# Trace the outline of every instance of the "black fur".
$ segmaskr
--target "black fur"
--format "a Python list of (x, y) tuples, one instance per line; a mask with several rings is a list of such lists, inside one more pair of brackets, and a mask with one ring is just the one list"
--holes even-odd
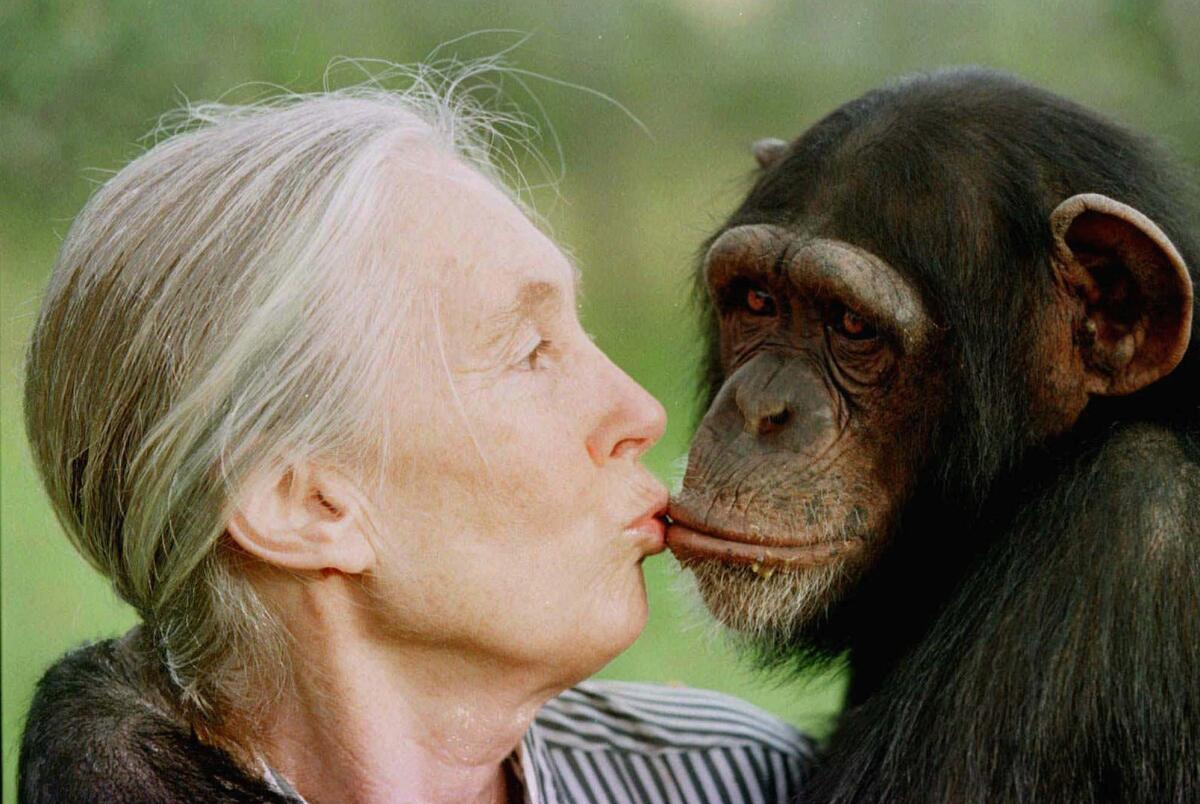
[(21, 744), (18, 771), (19, 801), (25, 804), (101, 803), (106, 804), (145, 804), (171, 802), (279, 802), (295, 801), (273, 791), (260, 779), (246, 773), (224, 752), (201, 742), (173, 707), (168, 684), (153, 651), (137, 628), (122, 639), (99, 642), (68, 653), (45, 674), (37, 686)]
[[(936, 426), (935, 448), (893, 539), (894, 549), (814, 636), (771, 657), (848, 654), (852, 679), (847, 704), (808, 794), (812, 801), (1063, 801), (1200, 802), (1200, 317), (1184, 360), (1168, 377), (1131, 396), (1093, 400), (1071, 433), (1043, 444), (1029, 416), (1025, 381), (1035, 373), (1036, 311), (1051, 301), (1051, 210), (1077, 192), (1100, 192), (1141, 210), (1169, 235), (1194, 274), (1200, 263), (1200, 214), (1182, 173), (1152, 143), (1075, 104), (1006, 76), (973, 68), (913, 78), (855, 99), (819, 122), (794, 143), (786, 158), (765, 171), (725, 227), (768, 222), (848, 240), (881, 256), (915, 283), (946, 335), (945, 366), (954, 406)], [(722, 382), (713, 312), (706, 309), (710, 344), (706, 386), (711, 399)]]

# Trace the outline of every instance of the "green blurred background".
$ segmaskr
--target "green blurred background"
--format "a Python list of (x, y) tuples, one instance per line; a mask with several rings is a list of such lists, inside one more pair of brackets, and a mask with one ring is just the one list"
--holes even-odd
[[(538, 190), (534, 201), (585, 271), (584, 322), (608, 354), (666, 403), (672, 425), (648, 461), (659, 475), (672, 481), (696, 414), (693, 390), (697, 335), (687, 302), (688, 274), (697, 244), (746, 189), (753, 166), (747, 144), (763, 136), (790, 137), (843, 101), (898, 74), (971, 62), (1007, 69), (1157, 135), (1193, 166), (1200, 163), (1200, 4), (1196, 0), (1059, 2), (891, 0), (887, 2), (738, 2), (734, 0), (449, 2), (114, 2), (71, 0), (11, 4), (0, 9), (0, 252), (2, 313), (0, 482), (4, 791), (11, 801), (18, 736), (33, 684), (47, 664), (71, 645), (123, 631), (134, 616), (72, 551), (57, 529), (29, 463), (20, 415), (21, 354), (58, 242), (95, 183), (138, 153), (157, 116), (187, 99), (207, 101), (246, 81), (268, 81), (297, 90), (317, 89), (327, 62), (340, 55), (418, 61), (440, 44), (476, 32), (439, 53), (464, 58), (495, 53), (522, 38), (502, 28), (533, 35), (507, 59), (518, 67), (606, 93), (628, 107), (649, 133), (595, 95), (536, 78), (528, 81), (557, 135), (567, 166), (554, 191)], [(781, 685), (741, 665), (693, 607), (669, 558), (647, 562), (653, 616), (642, 639), (603, 672), (612, 677), (682, 682), (737, 693), (820, 735), (827, 732), (842, 689), (836, 675)], [(511, 98), (537, 117), (536, 104), (513, 83)], [(540, 149), (558, 165), (549, 134)]]

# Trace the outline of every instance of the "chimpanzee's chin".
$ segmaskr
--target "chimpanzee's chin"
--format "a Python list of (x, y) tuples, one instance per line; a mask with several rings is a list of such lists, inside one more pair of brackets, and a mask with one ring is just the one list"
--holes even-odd
[(698, 592), (706, 607), (721, 624), (742, 636), (756, 642), (779, 643), (804, 641), (804, 635), (816, 631), (843, 597), (850, 575), (839, 561), (813, 567), (774, 569), (708, 559), (688, 563)]

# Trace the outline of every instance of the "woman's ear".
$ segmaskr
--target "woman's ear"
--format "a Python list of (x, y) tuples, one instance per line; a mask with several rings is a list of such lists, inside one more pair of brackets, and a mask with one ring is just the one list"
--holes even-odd
[(255, 474), (244, 488), (238, 504), (226, 525), (227, 532), (240, 547), (255, 557), (280, 568), (299, 571), (335, 570), (347, 574), (360, 574), (374, 567), (375, 553), (368, 535), (369, 518), (365, 502), (352, 483), (337, 473), (306, 463), (294, 463)]
[(1055, 241), (1055, 266), (1061, 286), (1068, 290), (1068, 297), (1081, 308), (1080, 329), (1074, 336), (1081, 352), (1085, 390), (1096, 395), (1121, 395), (1135, 392), (1169, 373), (1181, 360), (1189, 345), (1193, 304), (1193, 286), (1183, 259), (1162, 230), (1143, 214), (1129, 206), (1099, 194), (1082, 194), (1066, 199), (1051, 214), (1051, 227)]

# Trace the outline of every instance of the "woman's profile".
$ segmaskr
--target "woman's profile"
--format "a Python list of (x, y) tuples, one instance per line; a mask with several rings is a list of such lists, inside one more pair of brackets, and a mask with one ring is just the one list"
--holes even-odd
[(137, 611), (143, 623), (124, 637), (77, 649), (52, 667), (39, 686), (21, 744), (21, 801), (775, 801), (795, 796), (809, 755), (808, 742), (791, 728), (735, 699), (695, 690), (585, 680), (635, 640), (647, 618), (641, 560), (662, 550), (665, 491), (639, 460), (664, 431), (664, 409), (592, 343), (576, 318), (578, 271), (524, 210), (491, 161), (492, 115), (465, 96), (436, 90), (418, 77), (406, 91), (363, 89), (285, 96), (253, 106), (196, 106), (190, 125), (122, 168), (92, 196), (63, 243), (34, 332), (27, 363), (25, 407), (29, 439), (49, 497), (72, 543)]

